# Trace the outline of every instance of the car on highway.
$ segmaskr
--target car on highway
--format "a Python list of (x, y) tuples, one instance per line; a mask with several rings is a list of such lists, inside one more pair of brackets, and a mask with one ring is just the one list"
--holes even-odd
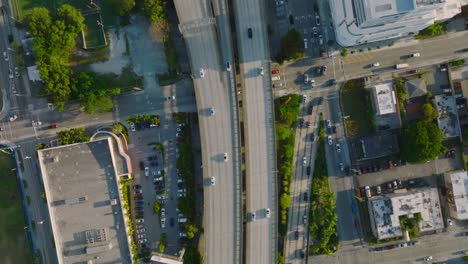
[(13, 72), (10, 68), (9, 70), (9, 78), (12, 79), (13, 79), (14, 75), (13, 76)]
[(306, 202), (308, 201), (308, 193), (306, 192), (304, 192), (303, 197), (303, 201)]
[(263, 67), (260, 67), (259, 70), (259, 74), (263, 76), (264, 75), (264, 71)]
[(149, 175), (149, 167), (145, 167), (145, 176), (148, 177)]
[(462, 236), (468, 236), (468, 232), (463, 232), (459, 234)]
[(309, 165), (306, 169), (306, 174), (309, 175), (311, 174), (311, 168)]
[(134, 123), (130, 123), (130, 127), (132, 132), (135, 132), (136, 131)]
[(212, 107), (210, 108), (209, 109), (210, 115), (213, 116), (215, 115), (215, 111), (213, 107)]
[(255, 212), (251, 212), (250, 215), (250, 221), (252, 221), (252, 222), (256, 220), (256, 213)]
[(200, 68), (199, 73), (201, 78), (204, 78), (205, 74), (205, 72), (203, 68)]
[(456, 53), (461, 53), (468, 52), (468, 48), (462, 48), (464, 49), (457, 50)]
[(328, 143), (330, 146), (333, 144), (332, 137), (330, 136), (327, 137)]
[(303, 164), (304, 166), (307, 165), (307, 158), (305, 157), (303, 157)]
[(210, 184), (211, 186), (215, 186), (215, 178), (216, 177), (212, 176), (209, 178)]
[(250, 28), (249, 27), (247, 31), (248, 33), (248, 38), (252, 39), (253, 35), (252, 29)]
[(320, 26), (320, 19), (319, 15), (316, 15), (315, 17), (317, 27), (318, 26)]
[(371, 66), (372, 67), (379, 67), (380, 65), (380, 63), (378, 62), (374, 62), (376, 63), (372, 63)]
[(231, 71), (231, 65), (229, 61), (227, 61), (226, 64), (226, 69), (227, 71)]
[(270, 218), (271, 214), (270, 208), (266, 208), (265, 211), (265, 216), (268, 218)]
[(9, 120), (11, 122), (12, 122), (18, 119), (18, 116), (16, 115), (14, 115), (10, 117)]
[(224, 152), (223, 157), (224, 162), (227, 162), (228, 160), (228, 155), (229, 154), (225, 153)]
[(303, 215), (303, 223), (306, 224), (307, 222), (307, 215)]
[(432, 256), (426, 256), (428, 257), (424, 257), (424, 261), (427, 262), (431, 261), (433, 258)]
[(337, 153), (340, 153), (341, 151), (341, 147), (339, 143), (336, 144), (336, 149)]
[(10, 60), (9, 59), (8, 55), (6, 51), (4, 51), (3, 54), (4, 60), (6, 61)]
[(413, 58), (416, 57), (420, 57), (420, 53), (418, 52), (416, 53), (414, 53), (409, 56)]
[(295, 240), (298, 240), (299, 238), (299, 232), (297, 229), (295, 232)]

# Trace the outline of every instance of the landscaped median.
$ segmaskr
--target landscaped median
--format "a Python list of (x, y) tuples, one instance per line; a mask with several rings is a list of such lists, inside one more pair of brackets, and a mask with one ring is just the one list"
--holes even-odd
[(124, 211), (124, 217), (126, 225), (127, 230), (127, 234), (129, 238), (130, 242), (130, 249), (132, 257), (132, 263), (139, 264), (139, 258), (138, 249), (134, 235), (135, 234), (134, 227), (131, 215), (130, 200), (130, 186), (134, 178), (130, 178), (128, 179), (124, 179), (119, 181), (119, 186), (122, 197), (122, 204)]
[(309, 254), (324, 254), (329, 255), (337, 250), (339, 242), (336, 224), (337, 220), (337, 215), (335, 211), (336, 204), (334, 195), (330, 188), (329, 183), (325, 150), (325, 142), (324, 123), (322, 114), (320, 114), (319, 131), (319, 145), (317, 150), (311, 188), (311, 197), (309, 217), (309, 230), (310, 234), (309, 247)]
[(301, 96), (296, 94), (291, 94), (279, 98), (275, 100), (275, 119), (276, 134), (278, 174), (280, 207), (278, 231), (281, 237), (287, 235), (288, 221), (288, 212), (291, 201), (290, 192), (290, 187), (292, 175), (294, 168), (293, 160), (294, 156), (295, 136), (295, 123), (297, 122), (301, 100)]

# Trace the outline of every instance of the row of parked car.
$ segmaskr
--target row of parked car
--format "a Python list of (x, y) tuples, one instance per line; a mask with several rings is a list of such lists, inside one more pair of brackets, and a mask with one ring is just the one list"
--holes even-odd
[(403, 184), (401, 180), (397, 179), (378, 185), (371, 189), (371, 187), (369, 186), (365, 186), (360, 188), (361, 193), (361, 197), (365, 197), (370, 198), (374, 193), (374, 195), (378, 195), (382, 194), (382, 190), (384, 192), (391, 192), (395, 190), (399, 189), (403, 187)]
[(401, 166), (406, 164), (404, 161), (400, 160), (395, 161), (389, 160), (385, 162), (379, 162), (366, 165), (355, 165), (353, 169), (354, 175), (359, 175), (368, 173), (377, 172), (383, 170), (392, 169), (392, 168)]
[(417, 245), (420, 242), (416, 241), (410, 241), (408, 242), (401, 243), (386, 245), (387, 246), (375, 247), (374, 248), (370, 247), (369, 250), (370, 252), (381, 251), (394, 249), (399, 248), (403, 248), (405, 247)]

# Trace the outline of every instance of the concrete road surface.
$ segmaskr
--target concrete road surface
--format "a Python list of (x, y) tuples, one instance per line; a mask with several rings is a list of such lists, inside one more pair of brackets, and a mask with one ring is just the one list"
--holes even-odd
[[(271, 81), (266, 26), (264, 16), (264, 8), (262, 1), (234, 1), (234, 12), (236, 16), (236, 24), (239, 52), (240, 73), (243, 87), (244, 123), (244, 128), (246, 155), (246, 210), (247, 214), (246, 237), (246, 264), (276, 263), (277, 232), (276, 171), (276, 152), (275, 154), (273, 99), (271, 88)], [(267, 218), (265, 209), (270, 209), (271, 217)], [(248, 31), (250, 27), (252, 34), (250, 39)], [(254, 212), (256, 219), (250, 219)]]
[[(197, 103), (201, 138), (205, 204), (204, 211), (204, 226), (205, 242), (203, 255), (205, 263), (240, 263), (241, 238), (240, 191), (240, 169), (238, 132), (235, 99), (231, 83), (232, 73), (227, 71), (219, 49), (227, 48), (219, 45), (214, 25), (215, 20), (212, 16), (212, 9), (203, 1), (180, 0), (174, 2), (180, 23), (179, 27), (185, 39), (190, 59)], [(215, 177), (215, 185), (210, 185), (210, 177)], [(224, 30), (221, 24), (217, 29)]]

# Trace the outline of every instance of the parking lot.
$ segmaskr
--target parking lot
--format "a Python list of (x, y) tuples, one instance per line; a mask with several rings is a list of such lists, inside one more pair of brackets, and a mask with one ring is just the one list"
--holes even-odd
[[(140, 247), (156, 251), (163, 233), (165, 236), (165, 254), (177, 254), (180, 250), (179, 246), (180, 238), (186, 236), (178, 223), (186, 222), (186, 218), (178, 213), (177, 206), (177, 199), (183, 196), (185, 187), (182, 180), (175, 167), (178, 154), (177, 144), (180, 139), (181, 124), (175, 124), (170, 117), (161, 117), (161, 125), (152, 127), (135, 124), (135, 132), (129, 125), (130, 142), (129, 146), (135, 178), (132, 188), (132, 210), (136, 224), (135, 228)], [(154, 208), (155, 202), (159, 203), (160, 207), (157, 215)]]

